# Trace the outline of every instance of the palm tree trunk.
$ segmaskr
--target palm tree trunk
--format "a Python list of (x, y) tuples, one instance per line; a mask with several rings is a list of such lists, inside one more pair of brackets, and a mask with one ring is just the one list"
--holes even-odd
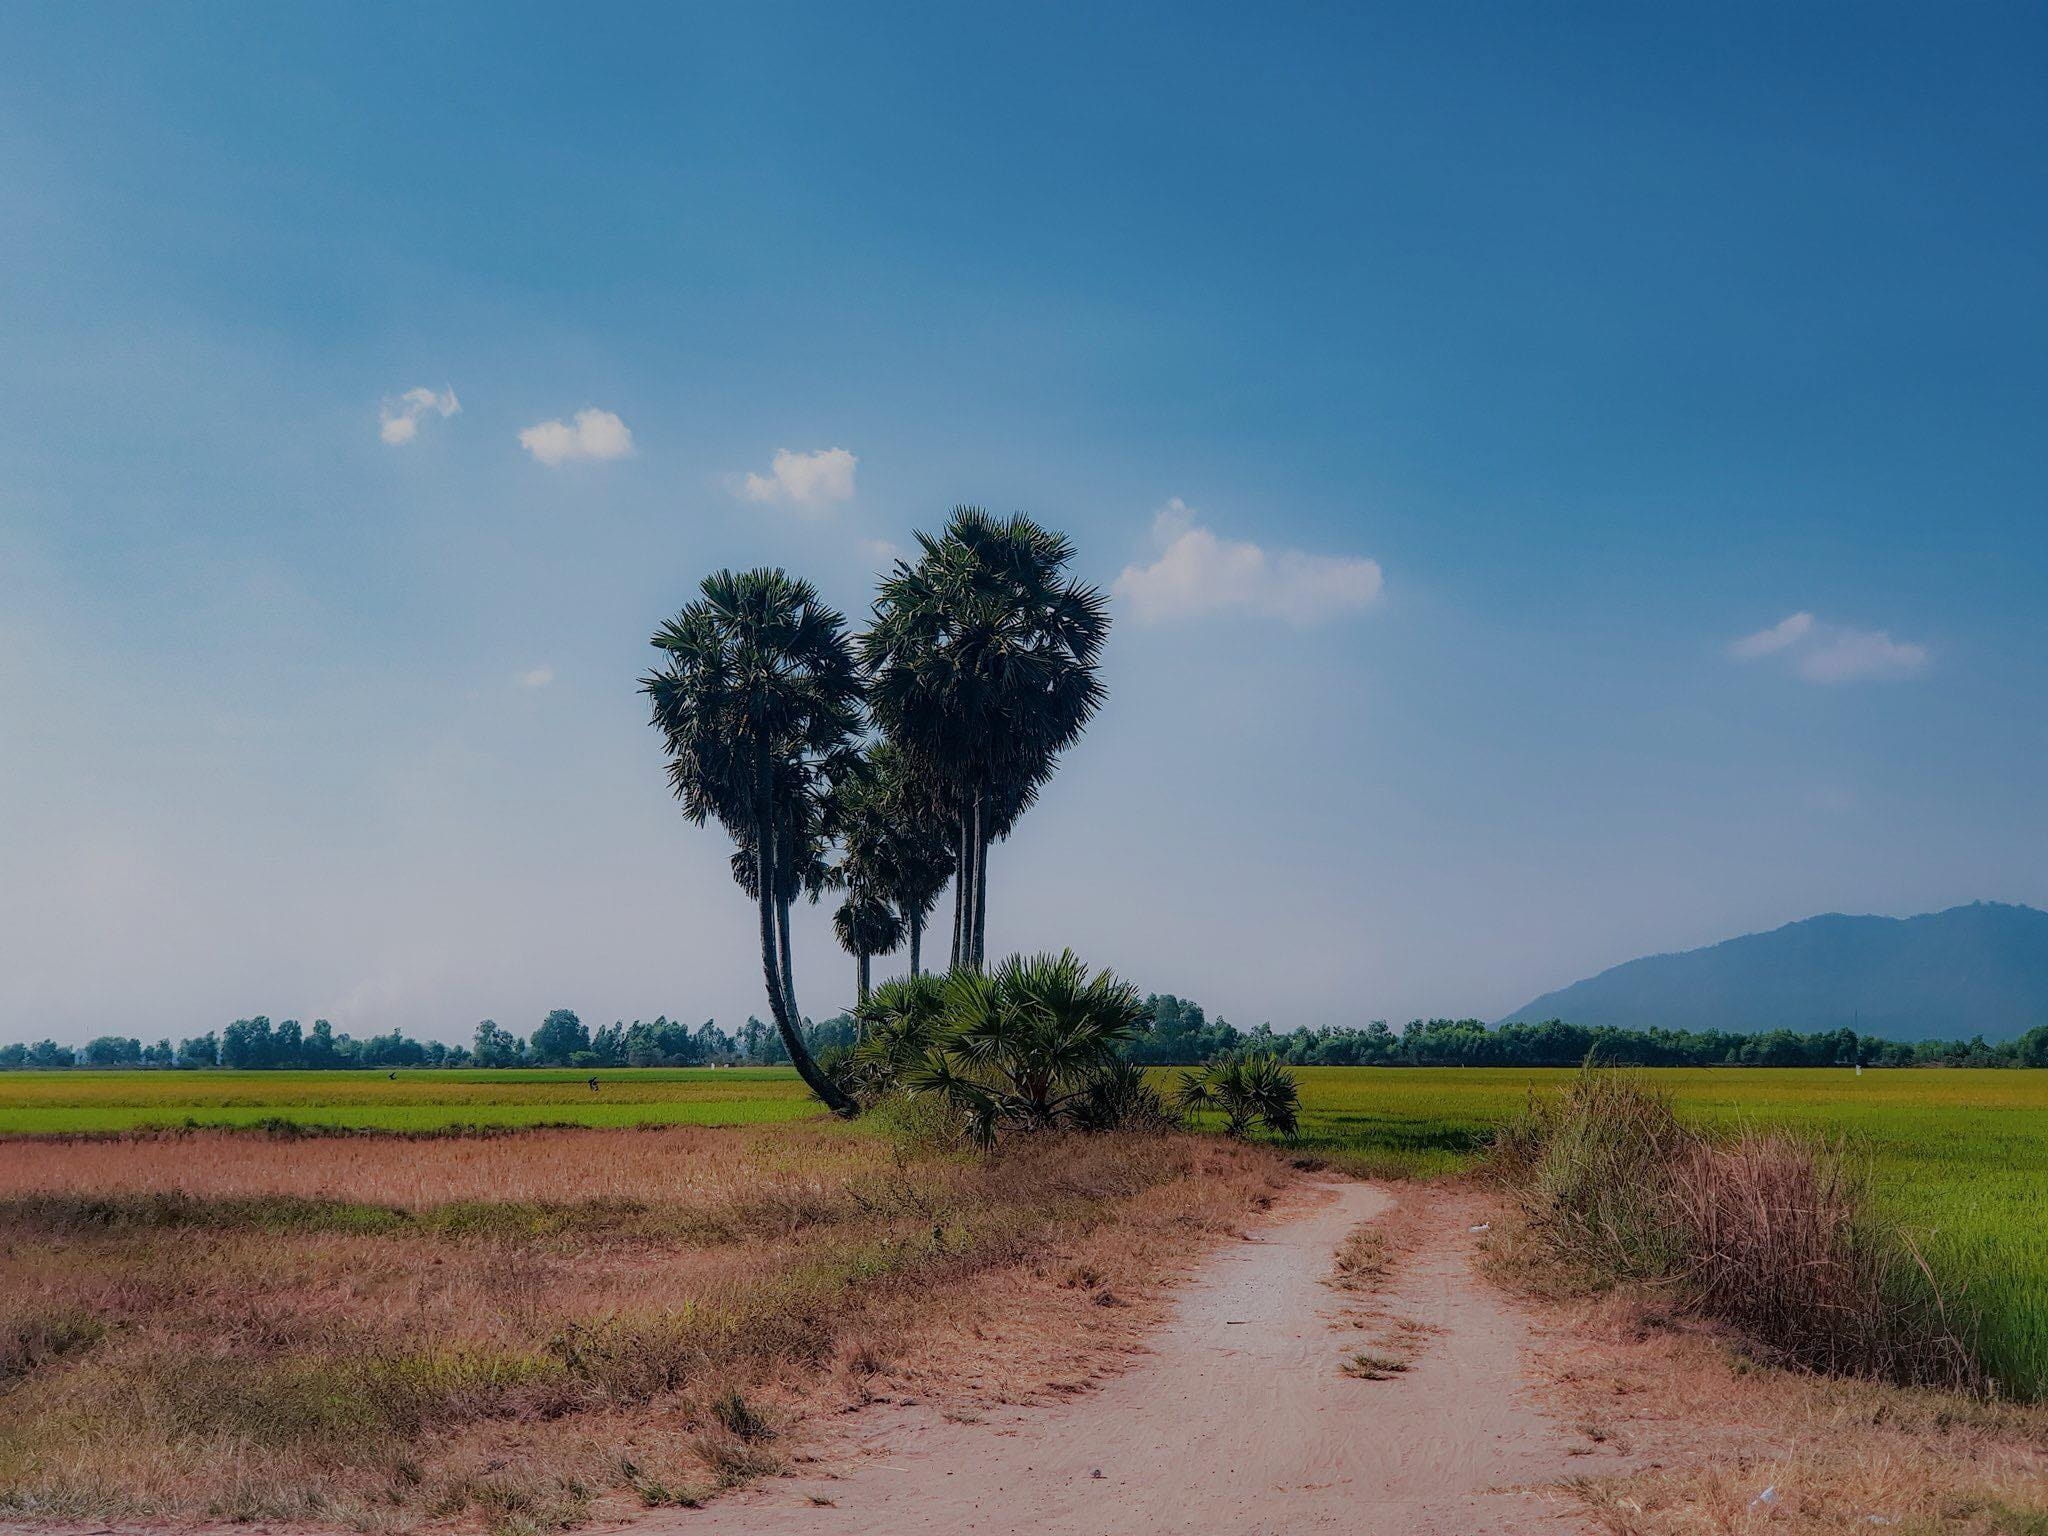
[(835, 1114), (849, 1118), (858, 1113), (857, 1105), (826, 1076), (812, 1058), (792, 1020), (792, 1004), (782, 989), (787, 971), (786, 954), (778, 954), (778, 927), (776, 919), (774, 831), (772, 818), (767, 809), (772, 787), (772, 770), (765, 742), (757, 754), (756, 791), (757, 904), (765, 983), (772, 1015), (788, 1056), (806, 1085)]
[(786, 900), (777, 900), (777, 924), (779, 937), (781, 973), (784, 995), (792, 1018), (800, 1024), (803, 1017), (797, 1002), (793, 981), (792, 949), (789, 928), (789, 916), (790, 902)]
[(954, 883), (955, 896), (951, 956), (951, 966), (957, 970), (965, 961), (968, 908), (971, 897), (971, 883), (968, 860), (970, 826), (967, 812), (963, 809), (960, 816), (955, 848), (956, 864)]
[(988, 833), (983, 801), (978, 799), (976, 804), (975, 833), (976, 846), (975, 873), (974, 925), (972, 939), (972, 962), (977, 968), (985, 962), (987, 857), (990, 840)]
[(858, 1002), (864, 1004), (868, 1001), (870, 992), (870, 957), (864, 949), (857, 955), (857, 984)]
[(912, 913), (910, 917), (909, 956), (910, 975), (914, 978), (920, 974), (921, 941), (924, 918), (921, 913)]

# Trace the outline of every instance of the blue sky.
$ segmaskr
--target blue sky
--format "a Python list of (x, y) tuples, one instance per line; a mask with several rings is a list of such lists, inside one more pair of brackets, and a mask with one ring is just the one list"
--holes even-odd
[[(1913, 913), (1976, 898), (2047, 903), (2041, 590), (2048, 573), (2048, 24), (2037, 7), (1752, 6), (1037, 8), (10, 7), (0, 85), (0, 1036), (192, 1033), (254, 1011), (461, 1038), (486, 1014), (523, 1030), (556, 1005), (600, 1019), (761, 1012), (748, 914), (717, 839), (676, 814), (635, 687), (650, 630), (720, 564), (786, 563), (858, 616), (877, 568), (958, 500), (1026, 510), (1075, 534), (1086, 574), (1117, 591), (1107, 710), (991, 870), (992, 946), (1070, 945), (1141, 983), (1277, 1026), (1505, 1011), (1606, 964), (1831, 910)], [(799, 941), (799, 1000), (819, 1016), (848, 999), (853, 971), (813, 912)]]

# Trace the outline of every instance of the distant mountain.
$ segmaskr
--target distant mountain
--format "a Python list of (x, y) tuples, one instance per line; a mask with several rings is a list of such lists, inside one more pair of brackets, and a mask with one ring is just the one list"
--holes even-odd
[(1996, 1043), (2048, 1022), (2048, 913), (2026, 906), (1978, 903), (1905, 919), (1828, 914), (1695, 950), (1636, 959), (1538, 998), (1500, 1022), (1534, 1022), (1557, 1018), (1583, 1025), (1753, 1032), (1781, 1028), (1807, 1032), (1845, 1027), (1895, 1040), (1984, 1037)]

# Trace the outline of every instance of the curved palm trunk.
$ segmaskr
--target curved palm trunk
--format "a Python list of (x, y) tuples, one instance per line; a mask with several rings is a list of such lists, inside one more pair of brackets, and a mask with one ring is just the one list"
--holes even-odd
[(779, 952), (775, 889), (774, 828), (767, 810), (773, 775), (765, 743), (757, 757), (756, 787), (757, 904), (764, 973), (770, 1006), (779, 1034), (792, 1063), (807, 1086), (834, 1114), (850, 1118), (859, 1112), (853, 1100), (838, 1088), (816, 1065), (792, 1020), (792, 1005), (783, 989), (787, 955)]
[(793, 979), (792, 947), (790, 939), (789, 922), (790, 901), (779, 900), (777, 906), (777, 922), (780, 950), (780, 969), (784, 996), (792, 1018), (800, 1025), (803, 1017), (796, 996)]

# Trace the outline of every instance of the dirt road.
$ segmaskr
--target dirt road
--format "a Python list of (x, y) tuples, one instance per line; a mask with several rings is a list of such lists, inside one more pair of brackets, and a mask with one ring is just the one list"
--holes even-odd
[[(1149, 1341), (1153, 1352), (1101, 1390), (1053, 1407), (1000, 1410), (981, 1423), (951, 1422), (928, 1408), (882, 1407), (864, 1411), (837, 1474), (783, 1478), (702, 1511), (641, 1521), (633, 1529), (844, 1536), (924, 1532), (1090, 1536), (1343, 1532), (1370, 1536), (1474, 1536), (1582, 1531), (1566, 1499), (1540, 1488), (1576, 1474), (1613, 1470), (1616, 1460), (1544, 1414), (1529, 1397), (1522, 1369), (1529, 1328), (1518, 1311), (1471, 1273), (1472, 1236), (1455, 1206), (1430, 1211), (1421, 1242), (1371, 1298), (1354, 1297), (1326, 1285), (1336, 1248), (1355, 1226), (1388, 1210), (1390, 1196), (1371, 1185), (1347, 1184), (1319, 1191), (1317, 1204), (1210, 1259), (1181, 1293), (1172, 1319)], [(1411, 1361), (1374, 1381), (1344, 1369), (1361, 1350)]]

